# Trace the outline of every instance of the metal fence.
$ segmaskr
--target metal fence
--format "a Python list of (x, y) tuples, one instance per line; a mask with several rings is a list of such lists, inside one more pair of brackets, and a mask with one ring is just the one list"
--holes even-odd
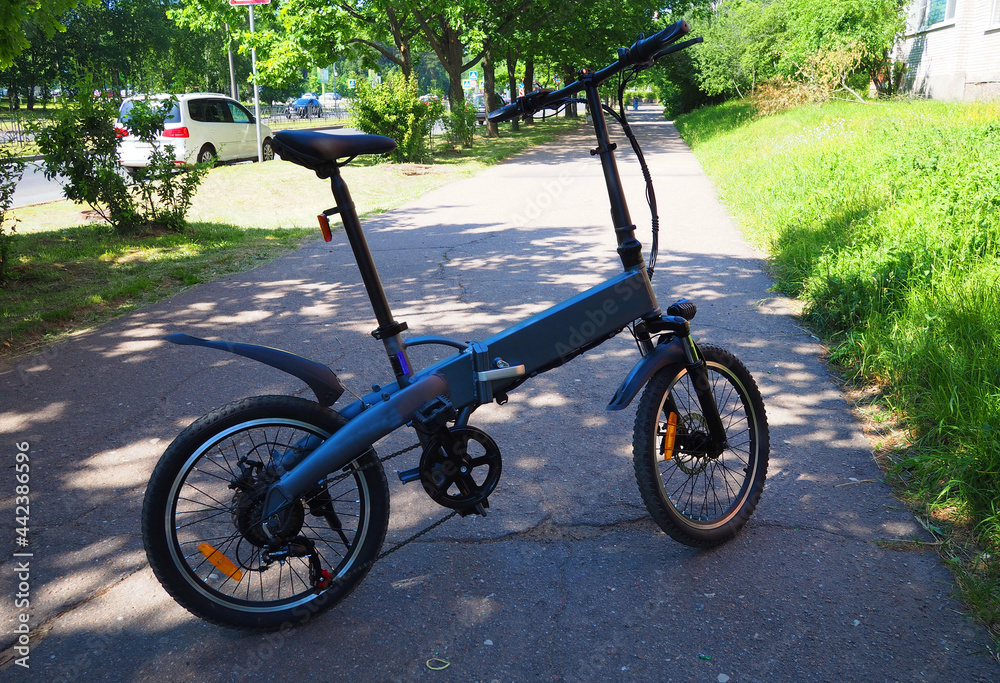
[(309, 108), (296, 110), (287, 105), (279, 104), (260, 104), (260, 111), (261, 121), (272, 128), (279, 128), (294, 123), (304, 122), (308, 125), (319, 126), (326, 124), (333, 124), (349, 117), (350, 113), (345, 105), (339, 104), (335, 107), (323, 106), (317, 110)]
[(9, 145), (16, 148), (26, 146), (33, 141), (33, 136), (25, 124), (25, 117), (21, 115), (13, 113), (0, 114), (0, 144)]

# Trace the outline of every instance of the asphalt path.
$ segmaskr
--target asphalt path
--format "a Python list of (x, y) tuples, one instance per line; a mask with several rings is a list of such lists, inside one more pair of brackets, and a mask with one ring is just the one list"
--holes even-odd
[[(280, 347), (324, 361), (358, 392), (389, 375), (349, 247), (341, 233), (330, 244), (318, 241), (254, 271), (207, 283), (33, 355), (0, 365), (0, 428), (6, 465), (17, 442), (31, 443), (31, 672), (9, 665), (0, 675), (4, 680), (305, 680), (520, 681), (997, 680), (998, 668), (986, 650), (988, 635), (962, 614), (951, 576), (931, 550), (898, 551), (880, 541), (926, 537), (912, 516), (891, 496), (845, 399), (823, 364), (823, 346), (797, 324), (792, 303), (772, 293), (761, 256), (746, 245), (677, 132), (651, 107), (631, 115), (657, 184), (663, 226), (655, 289), (662, 305), (684, 295), (699, 303), (696, 335), (734, 351), (754, 373), (765, 397), (773, 444), (768, 481), (757, 512), (741, 535), (718, 549), (701, 551), (676, 544), (648, 519), (634, 481), (630, 456), (633, 409), (611, 414), (603, 409), (638, 354), (624, 335), (522, 386), (505, 406), (485, 406), (471, 420), (496, 438), (504, 454), (504, 475), (486, 518), (455, 518), (381, 561), (347, 601), (307, 626), (266, 635), (231, 631), (201, 622), (171, 602), (147, 568), (139, 534), (139, 512), (146, 481), (163, 448), (192, 419), (235, 398), (265, 393), (309, 393), (297, 380), (245, 360), (205, 349), (170, 346), (159, 339), (173, 331)], [(406, 320), (412, 333), (482, 338), (619, 272), (601, 170), (585, 128), (365, 222), (366, 229), (397, 320)], [(403, 487), (390, 472), (417, 464), (413, 452), (387, 464), (393, 500), (387, 544), (399, 542), (445, 514), (414, 484)], [(647, 231), (639, 166), (624, 152), (618, 155), (642, 240)], [(14, 558), (0, 566), (2, 623), (16, 623)], [(330, 204), (325, 183), (317, 179), (315, 196), (301, 197), (321, 210)], [(377, 446), (385, 454), (415, 441), (399, 432)], [(9, 464), (1, 490), (6, 497), (15, 485)], [(14, 548), (13, 513), (2, 528)], [(440, 672), (427, 667), (432, 656), (450, 664)], [(429, 363), (427, 350), (417, 349), (413, 359)]]
[(38, 161), (27, 162), (21, 179), (18, 183), (12, 198), (11, 208), (15, 208), (56, 201), (65, 198), (62, 187), (57, 179), (46, 179), (42, 162)]

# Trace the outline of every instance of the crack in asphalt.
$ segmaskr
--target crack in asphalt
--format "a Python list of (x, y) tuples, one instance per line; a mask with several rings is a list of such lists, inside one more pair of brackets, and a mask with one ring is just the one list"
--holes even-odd
[[(461, 247), (472, 246), (489, 239), (494, 235), (485, 235), (480, 237), (448, 246), (442, 253), (442, 257), (437, 266), (438, 272), (442, 279), (446, 279), (445, 263), (451, 260), (451, 252)], [(465, 284), (462, 282), (461, 277), (457, 277), (456, 282), (461, 292), (455, 301), (461, 303), (466, 303), (465, 298), (467, 291)]]
[(538, 543), (553, 543), (585, 540), (599, 538), (617, 530), (637, 530), (641, 527), (651, 530), (659, 530), (646, 513), (641, 516), (603, 523), (557, 523), (552, 521), (552, 515), (547, 516), (534, 525), (526, 529), (507, 533), (500, 536), (485, 538), (445, 538), (421, 540), (414, 542), (431, 544), (438, 543), (448, 543), (474, 546), (498, 543), (521, 539)]

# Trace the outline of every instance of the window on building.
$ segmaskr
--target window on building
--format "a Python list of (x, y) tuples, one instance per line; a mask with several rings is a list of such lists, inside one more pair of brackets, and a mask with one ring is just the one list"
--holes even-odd
[(992, 12), (991, 22), (991, 26), (995, 26), (1000, 25), (1000, 0), (994, 0), (994, 4)]
[(955, 14), (955, 8), (957, 0), (929, 0), (928, 4), (926, 25), (929, 26), (953, 19)]

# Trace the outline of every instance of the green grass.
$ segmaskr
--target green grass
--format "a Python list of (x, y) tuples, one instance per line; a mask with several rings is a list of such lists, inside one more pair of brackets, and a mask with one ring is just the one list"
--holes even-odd
[[(8, 211), (8, 217), (18, 219), (10, 277), (0, 289), (0, 356), (21, 353), (71, 333), (88, 328), (199, 283), (264, 264), (319, 233), (316, 216), (331, 205), (329, 182), (318, 179), (313, 172), (287, 162), (222, 166), (209, 172), (189, 212), (190, 230), (183, 233), (159, 233), (123, 239), (85, 216), (86, 207), (65, 201)], [(427, 164), (386, 164), (365, 156), (343, 170), (360, 214), (385, 212), (453, 179), (465, 177), (540, 142), (548, 141), (581, 124), (581, 120), (552, 119), (512, 134), (506, 125), (498, 139), (477, 138), (472, 149), (456, 151), (439, 140)]]
[[(912, 499), (934, 516), (971, 530), (985, 554), (972, 553), (963, 581), (971, 605), (1000, 601), (1000, 567), (994, 558), (1000, 550), (1000, 162), (1000, 103), (897, 102), (875, 105), (840, 103), (806, 107), (755, 120), (748, 106), (731, 103), (679, 117), (677, 126), (752, 239), (769, 251), (778, 289), (805, 301), (804, 318), (831, 341), (833, 359), (851, 378), (879, 388), (884, 401), (901, 418), (908, 440), (893, 450), (892, 470), (907, 487)], [(1000, 623), (996, 608), (976, 611), (997, 633)]]

